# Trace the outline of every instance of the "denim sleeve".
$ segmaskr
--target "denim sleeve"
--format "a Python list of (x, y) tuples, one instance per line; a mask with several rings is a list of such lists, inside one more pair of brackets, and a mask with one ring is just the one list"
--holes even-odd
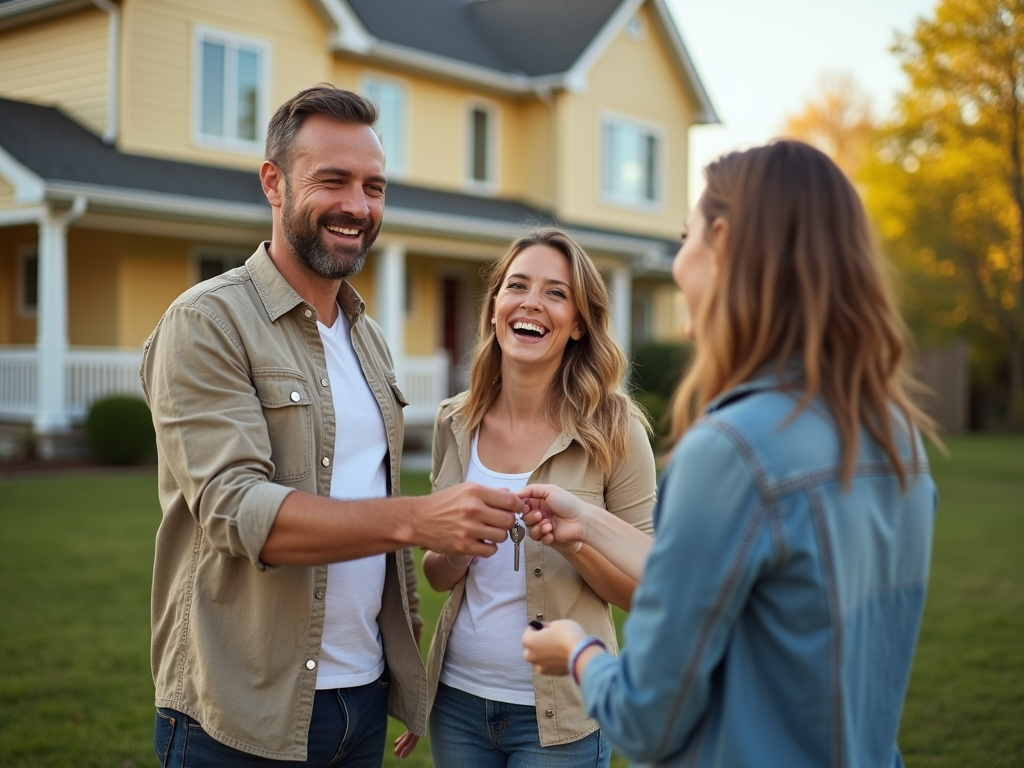
[(588, 714), (597, 720), (613, 745), (629, 759), (659, 762), (682, 751), (709, 706), (713, 673), (725, 654), (731, 632), (751, 591), (757, 569), (756, 550), (768, 542), (755, 480), (743, 457), (726, 435), (706, 426), (696, 426), (677, 447), (663, 479), (658, 505), (655, 541), (624, 629), (624, 648), (619, 658), (601, 654), (587, 665), (581, 687)]

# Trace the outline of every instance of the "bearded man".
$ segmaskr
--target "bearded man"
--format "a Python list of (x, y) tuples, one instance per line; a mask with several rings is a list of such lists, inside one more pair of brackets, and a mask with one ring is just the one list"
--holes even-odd
[(279, 108), (269, 124), (260, 180), (273, 212), (272, 234), (241, 267), (193, 287), (171, 305), (146, 343), (140, 378), (156, 425), (162, 519), (157, 535), (152, 600), (152, 666), (156, 691), (155, 750), (163, 766), (381, 766), (389, 712), (416, 734), (425, 732), (426, 682), (418, 647), (419, 623), (410, 545), (453, 555), (490, 556), (523, 508), (513, 493), (466, 484), (427, 497), (398, 498), (403, 400), (384, 338), (346, 278), (361, 270), (382, 225), (386, 185), (384, 152), (374, 129), (378, 108), (358, 95), (326, 84), (303, 90)]

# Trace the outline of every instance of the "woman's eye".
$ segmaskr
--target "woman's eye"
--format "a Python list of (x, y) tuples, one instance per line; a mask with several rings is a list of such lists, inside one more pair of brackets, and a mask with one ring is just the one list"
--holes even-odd
[(562, 299), (566, 299), (566, 294), (562, 291), (557, 289), (550, 291), (550, 294), (558, 298)]

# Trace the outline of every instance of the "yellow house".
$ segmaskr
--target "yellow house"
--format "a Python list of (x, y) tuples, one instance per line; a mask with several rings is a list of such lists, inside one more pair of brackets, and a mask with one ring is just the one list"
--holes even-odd
[(718, 120), (662, 0), (0, 0), (0, 421), (31, 423), (42, 454), (58, 456), (65, 436), (95, 398), (111, 391), (136, 391), (140, 347), (171, 300), (191, 284), (242, 262), (270, 232), (270, 211), (258, 182), (265, 126), (276, 106), (304, 87), (324, 80), (366, 94), (379, 103), (389, 182), (384, 227), (366, 267), (353, 281), (388, 336), (410, 404), (407, 422), (429, 425), (439, 400), (462, 386), (483, 283), (479, 272), (527, 222), (564, 224), (574, 232), (605, 272), (614, 300), (614, 328), (623, 344), (674, 336), (681, 313), (668, 272), (687, 210), (688, 127)]

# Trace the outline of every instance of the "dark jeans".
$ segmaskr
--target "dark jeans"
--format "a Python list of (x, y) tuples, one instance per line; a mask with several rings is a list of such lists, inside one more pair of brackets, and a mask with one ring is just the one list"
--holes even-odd
[(316, 691), (307, 744), (307, 760), (302, 762), (267, 759), (228, 747), (206, 734), (198, 722), (184, 714), (171, 709), (157, 708), (154, 747), (162, 768), (247, 768), (254, 765), (263, 768), (324, 768), (331, 766), (350, 768), (380, 768), (383, 760), (387, 728), (388, 677), (386, 671), (381, 679), (367, 685), (351, 688)]

